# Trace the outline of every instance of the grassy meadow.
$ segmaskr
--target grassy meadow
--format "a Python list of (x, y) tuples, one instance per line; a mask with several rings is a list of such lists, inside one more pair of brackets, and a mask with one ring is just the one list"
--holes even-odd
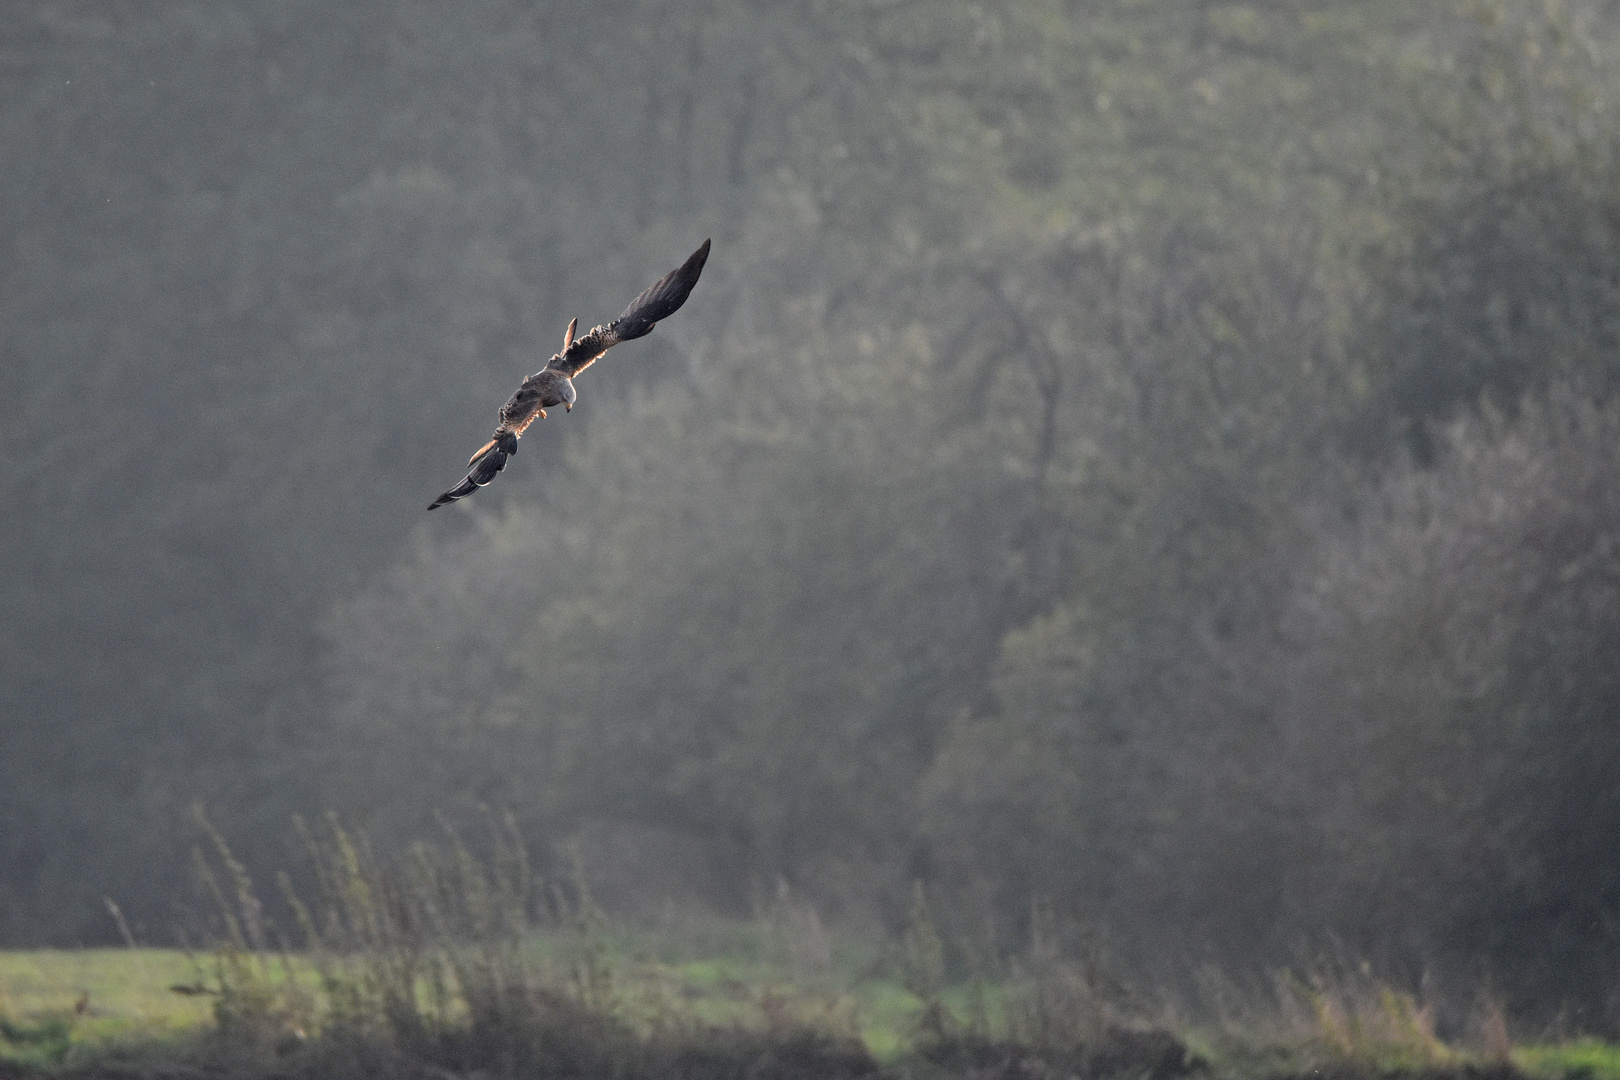
[[(0, 1063), (26, 1070), (50, 1070), (136, 1056), (143, 1060), (181, 1055), (220, 1036), (220, 1016), (256, 994), (264, 1015), (253, 1019), (287, 1029), (279, 1033), (299, 1040), (322, 1031), (315, 1019), (330, 1008), (318, 963), (307, 957), (280, 954), (265, 957), (146, 948), (0, 951)], [(874, 963), (876, 951), (856, 947), (839, 951), (837, 976), (829, 969), (794, 971), (794, 964), (761, 958), (770, 934), (745, 925), (725, 933), (729, 950), (725, 955), (696, 955), (694, 947), (715, 942), (714, 932), (677, 940), (666, 934), (625, 932), (583, 942), (573, 933), (540, 934), (525, 944), (525, 963), (556, 975), (558, 983), (585, 992), (582, 981), (594, 982), (595, 1004), (641, 1033), (699, 1026), (720, 1030), (771, 1032), (787, 1028), (816, 1030), (861, 1044), (876, 1062), (895, 1063), (915, 1051), (925, 1003), (893, 977), (853, 974), (853, 965)], [(959, 987), (948, 998), (965, 1011), (968, 990)]]
[[(817, 927), (763, 920), (682, 927), (679, 931), (555, 928), (532, 934), (503, 956), (479, 950), (450, 992), (428, 964), (413, 965), (410, 1020), (400, 1020), (398, 999), (367, 1021), (362, 996), (389, 997), (377, 958), (137, 948), (0, 952), (0, 1075), (341, 1075), (356, 1055), (397, 1069), (403, 1059), (427, 1059), (429, 1075), (666, 1075), (674, 1060), (689, 1075), (892, 1075), (1056, 1075), (1133, 1077), (1502, 1076), (1620, 1080), (1620, 1047), (1593, 1038), (1510, 1043), (1500, 1014), (1449, 1040), (1435, 1036), (1431, 1006), (1364, 977), (1278, 977), (1276, 998), (1234, 1020), (1178, 1021), (1173, 1010), (1111, 1009), (1078, 968), (1025, 962), (1002, 969), (999, 978), (929, 986), (912, 941), (887, 946), (832, 940)], [(560, 1059), (505, 1051), (490, 1060), (466, 1060), (455, 1035), (491, 1042), (601, 1042)], [(505, 986), (477, 982), (499, 967)]]
[(567, 1077), (624, 1080), (769, 1080), (774, 1077), (1074, 1077), (1127, 1080), (1526, 1076), (1563, 1080), (1620, 1080), (1620, 1047), (1588, 1038), (1526, 1039), (1485, 995), (1469, 1009), (1446, 1008), (1377, 975), (1367, 963), (1340, 962), (1280, 973), (1248, 991), (1214, 977), (1204, 1000), (1190, 1003), (1125, 985), (1084, 926), (1066, 924), (1044, 903), (1031, 906), (1027, 944), (999, 955), (941, 933), (919, 883), (904, 931), (884, 941), (830, 931), (785, 885), (748, 920), (672, 914), (657, 925), (616, 924), (597, 905), (577, 863), (568, 881), (547, 881), (534, 872), (513, 822), (493, 818), (477, 853), (453, 831), (386, 860), (332, 818), (317, 828), (298, 822), (314, 875), (305, 894), (280, 874), (281, 905), (271, 908), (219, 832), (199, 816), (213, 851), (197, 850), (198, 877), (214, 908), (195, 928), (208, 947), (191, 951), (140, 948), (0, 953), (0, 1075), (290, 1077)]
[(204, 994), (186, 996), (168, 989), (172, 986), (194, 986), (202, 974), (196, 958), (175, 950), (143, 949), (0, 951), (0, 1060), (23, 1065), (48, 1065), (85, 1054), (93, 1055), (118, 1045), (175, 1043), (199, 1036), (213, 1025), (212, 999)]

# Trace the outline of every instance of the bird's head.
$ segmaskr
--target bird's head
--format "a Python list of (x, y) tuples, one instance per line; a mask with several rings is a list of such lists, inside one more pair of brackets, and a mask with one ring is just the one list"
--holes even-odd
[(565, 410), (571, 412), (572, 406), (576, 400), (576, 391), (570, 379), (564, 378), (561, 383), (561, 388)]

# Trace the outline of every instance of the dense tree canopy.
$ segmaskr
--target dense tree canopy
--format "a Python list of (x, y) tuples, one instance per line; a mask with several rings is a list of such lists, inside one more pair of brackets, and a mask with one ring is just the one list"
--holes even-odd
[[(1604, 2), (1020, 1), (992, 5), (836, 0), (776, 7), (743, 0), (326, 4), (305, 0), (127, 5), (36, 0), (0, 27), (0, 479), (6, 496), (0, 619), (0, 937), (9, 942), (101, 940), (107, 893), (161, 939), (184, 871), (186, 809), (200, 800), (250, 857), (282, 858), (290, 814), (333, 806), (385, 845), (489, 803), (511, 807), (538, 846), (576, 840), (624, 908), (673, 898), (735, 912), (778, 876), (847, 926), (892, 927), (926, 879), (955, 927), (1016, 926), (1034, 895), (1077, 907), (1142, 969), (1274, 963), (1331, 933), (1367, 955), (1494, 973), (1520, 1005), (1601, 1007), (1612, 985), (1620, 888), (1612, 848), (1619, 493), (1615, 393), (1620, 197), (1609, 114), (1620, 21)], [(596, 323), (711, 234), (715, 254), (685, 310), (581, 376), (579, 409), (533, 428), (501, 484), (429, 520), (421, 512), (573, 316)]]

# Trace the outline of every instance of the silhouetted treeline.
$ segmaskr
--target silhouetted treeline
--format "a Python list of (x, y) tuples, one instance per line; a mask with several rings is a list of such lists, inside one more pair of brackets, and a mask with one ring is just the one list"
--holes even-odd
[[(777, 876), (847, 925), (893, 928), (924, 879), (962, 938), (1015, 934), (1033, 896), (1078, 910), (1138, 970), (1277, 963), (1334, 935), (1355, 953), (1493, 982), (1521, 1008), (1578, 1006), (1583, 1023), (1615, 1023), (1620, 826), (1620, 406), (1615, 400), (1620, 204), (1612, 109), (1620, 18), (1606, 2), (1334, 3), (877, 3), (318, 3), (24, 4), (0, 25), (0, 426), (5, 484), (0, 632), (0, 938), (11, 943), (108, 939), (99, 897), (110, 893), (160, 940), (185, 877), (185, 810), (200, 800), (247, 857), (290, 863), (288, 817), (330, 805), (385, 846), (487, 804), (509, 806), (538, 843), (572, 840), (622, 907), (681, 902), (737, 911)], [(421, 514), (574, 315), (590, 326), (712, 234), (714, 258), (681, 315), (581, 377), (579, 409), (534, 427), (500, 483), (431, 521)]]

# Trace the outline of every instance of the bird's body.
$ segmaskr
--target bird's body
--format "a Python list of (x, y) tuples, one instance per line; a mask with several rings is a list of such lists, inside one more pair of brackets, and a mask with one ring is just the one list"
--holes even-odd
[(528, 377), (498, 413), (499, 424), (490, 441), (471, 457), (467, 477), (428, 506), (429, 511), (467, 495), (491, 482), (517, 450), (518, 439), (534, 420), (546, 417), (546, 409), (561, 405), (570, 411), (577, 395), (571, 379), (597, 360), (609, 347), (649, 334), (657, 322), (680, 309), (696, 283), (708, 256), (710, 244), (708, 240), (679, 268), (662, 278), (632, 301), (618, 319), (605, 326), (598, 326), (582, 337), (575, 338), (577, 320), (569, 322), (562, 349), (537, 373)]

